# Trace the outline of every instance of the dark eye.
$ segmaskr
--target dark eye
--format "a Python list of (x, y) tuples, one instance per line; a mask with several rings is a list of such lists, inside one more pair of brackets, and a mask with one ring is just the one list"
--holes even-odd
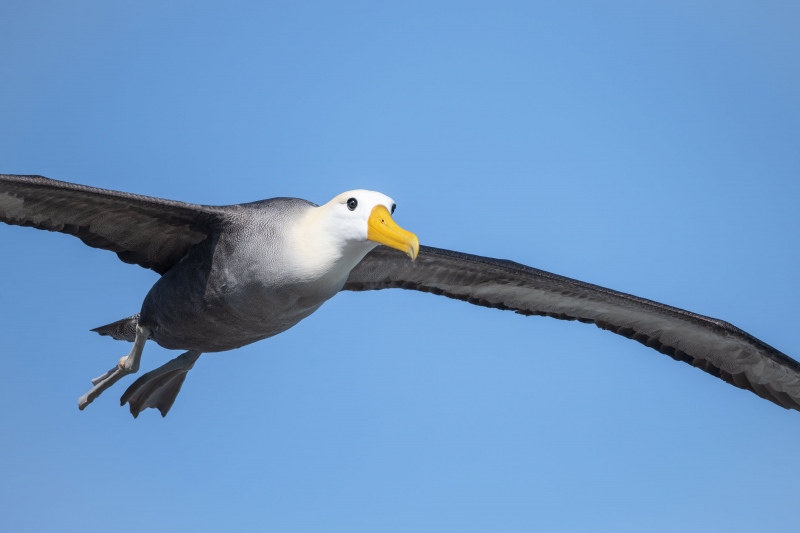
[(355, 198), (351, 198), (347, 200), (347, 205), (348, 209), (352, 211), (356, 209), (358, 202)]
[(396, 204), (393, 203), (391, 207), (391, 214), (393, 214), (394, 213), (396, 208)]

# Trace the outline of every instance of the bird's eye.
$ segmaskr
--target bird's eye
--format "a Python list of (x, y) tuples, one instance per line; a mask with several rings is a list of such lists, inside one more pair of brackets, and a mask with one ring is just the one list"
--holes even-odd
[(393, 203), (391, 207), (391, 214), (393, 214), (394, 213), (396, 208), (396, 204)]
[(355, 198), (351, 198), (347, 200), (347, 205), (348, 209), (352, 211), (356, 209), (358, 202)]

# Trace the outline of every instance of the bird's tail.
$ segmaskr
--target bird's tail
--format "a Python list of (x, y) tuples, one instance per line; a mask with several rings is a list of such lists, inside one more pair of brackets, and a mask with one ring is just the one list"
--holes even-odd
[(110, 336), (116, 340), (122, 340), (132, 342), (135, 340), (136, 332), (136, 328), (140, 316), (137, 312), (137, 314), (91, 330), (103, 336)]

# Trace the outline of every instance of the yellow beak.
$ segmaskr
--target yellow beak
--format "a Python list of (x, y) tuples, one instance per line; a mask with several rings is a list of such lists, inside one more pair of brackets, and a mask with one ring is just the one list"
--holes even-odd
[(375, 242), (391, 247), (404, 252), (414, 261), (419, 253), (419, 242), (416, 235), (401, 228), (394, 222), (387, 208), (381, 205), (377, 205), (371, 212), (368, 222), (368, 239)]

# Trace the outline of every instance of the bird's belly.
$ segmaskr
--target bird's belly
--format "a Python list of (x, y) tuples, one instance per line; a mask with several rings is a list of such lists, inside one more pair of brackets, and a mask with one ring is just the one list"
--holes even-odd
[(292, 327), (318, 309), (332, 294), (321, 294), (307, 295), (296, 287), (283, 287), (276, 289), (260, 286), (242, 284), (236, 287), (225, 287), (221, 290), (189, 291), (154, 287), (144, 302), (140, 322), (151, 329), (151, 338), (164, 348), (215, 352), (234, 349), (278, 334)]
[(197, 317), (193, 320), (187, 320), (183, 319), (164, 321), (152, 330), (151, 336), (158, 344), (168, 349), (193, 350), (206, 353), (232, 350), (278, 334), (292, 327), (305, 317), (283, 317), (271, 320), (262, 320), (254, 322), (219, 320), (211, 320), (207, 317)]
[(241, 308), (238, 302), (214, 301), (201, 306), (174, 305), (160, 308), (157, 314), (144, 315), (146, 324), (151, 328), (151, 337), (160, 345), (169, 349), (195, 350), (202, 352), (214, 352), (234, 349), (278, 334), (290, 328), (319, 308), (322, 302), (312, 307), (294, 308), (285, 308), (281, 304), (270, 306), (270, 300), (263, 300), (260, 305)]

